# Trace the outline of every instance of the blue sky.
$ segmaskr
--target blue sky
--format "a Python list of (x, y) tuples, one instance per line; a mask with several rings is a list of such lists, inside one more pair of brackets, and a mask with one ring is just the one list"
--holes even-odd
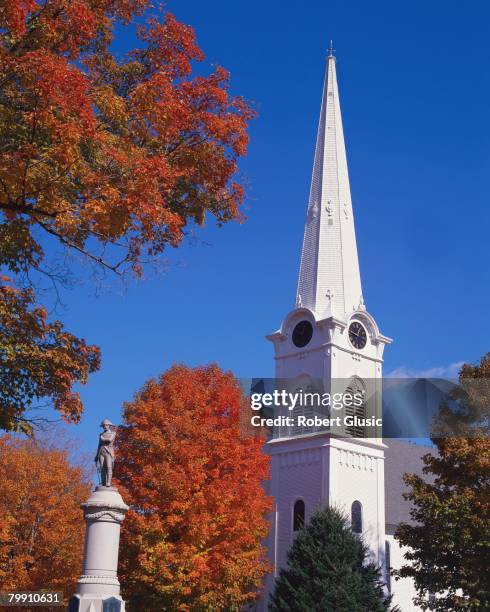
[[(474, 361), (490, 348), (488, 321), (490, 209), (488, 203), (490, 183), (490, 70), (489, 7), (483, 2), (468, 3), (463, 11), (456, 2), (308, 2), (300, 4), (287, 1), (207, 2), (169, 0), (168, 7), (178, 18), (194, 27), (209, 64), (220, 64), (231, 70), (233, 91), (253, 101), (260, 115), (252, 127), (249, 153), (240, 170), (247, 185), (246, 223), (217, 229), (210, 220), (196, 243), (168, 253), (166, 273), (122, 288), (115, 280), (97, 296), (89, 284), (62, 293), (66, 308), (59, 313), (69, 329), (102, 347), (103, 367), (80, 392), (87, 406), (81, 425), (68, 431), (90, 449), (95, 445), (99, 422), (104, 416), (119, 423), (121, 406), (146, 380), (179, 361), (192, 365), (214, 361), (241, 376), (272, 376), (273, 370), (272, 348), (263, 336), (275, 330), (294, 301), (326, 53), (330, 38), (334, 39), (361, 268), (366, 305), (377, 320), (383, 333), (395, 339), (385, 353), (385, 372), (453, 374), (457, 362)], [(130, 29), (120, 33), (117, 44), (119, 50), (129, 49), (134, 43)]]

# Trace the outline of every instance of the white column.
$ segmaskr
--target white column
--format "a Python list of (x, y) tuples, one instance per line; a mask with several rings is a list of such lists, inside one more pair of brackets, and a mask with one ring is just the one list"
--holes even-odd
[(124, 612), (125, 608), (124, 602), (120, 596), (120, 586), (117, 576), (118, 555), (119, 549), (120, 526), (129, 507), (125, 504), (121, 496), (115, 487), (97, 486), (87, 501), (81, 505), (86, 523), (86, 534), (83, 567), (82, 574), (78, 582), (76, 594), (70, 599), (69, 612)]

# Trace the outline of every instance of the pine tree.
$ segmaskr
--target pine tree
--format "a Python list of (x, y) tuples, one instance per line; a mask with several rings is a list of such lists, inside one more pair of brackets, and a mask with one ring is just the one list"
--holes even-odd
[(269, 606), (270, 612), (381, 612), (392, 609), (390, 605), (391, 597), (385, 596), (378, 566), (367, 560), (369, 552), (367, 547), (359, 537), (352, 532), (348, 521), (342, 513), (335, 509), (327, 507), (316, 512), (307, 526), (300, 530), (288, 554), (288, 566), (280, 572)]

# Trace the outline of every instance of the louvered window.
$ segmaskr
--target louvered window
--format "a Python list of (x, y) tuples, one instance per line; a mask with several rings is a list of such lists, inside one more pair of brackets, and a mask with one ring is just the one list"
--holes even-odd
[[(359, 406), (357, 401), (349, 401), (350, 405), (345, 405), (345, 416), (348, 416), (352, 418), (356, 417), (359, 419), (366, 419), (366, 410), (365, 393), (360, 381), (354, 380), (347, 388), (345, 393), (349, 394), (353, 397), (362, 394), (363, 398), (363, 403)], [(353, 424), (345, 428), (346, 435), (358, 438), (362, 438), (366, 436), (366, 428), (361, 424), (365, 421), (361, 420), (359, 424)]]

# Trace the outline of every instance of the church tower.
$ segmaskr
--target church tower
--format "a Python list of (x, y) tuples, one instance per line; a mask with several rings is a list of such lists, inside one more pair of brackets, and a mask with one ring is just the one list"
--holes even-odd
[[(285, 317), (278, 331), (266, 337), (274, 345), (277, 379), (284, 380), (291, 389), (328, 392), (361, 392), (363, 404), (352, 409), (351, 415), (381, 417), (381, 382), (383, 349), (391, 340), (380, 333), (376, 321), (366, 308), (363, 297), (336, 72), (336, 59), (331, 48), (326, 68), (295, 306)], [(268, 596), (281, 569), (286, 563), (286, 554), (294, 539), (295, 533), (317, 508), (328, 504), (343, 508), (351, 518), (353, 530), (361, 534), (371, 550), (373, 560), (383, 565), (385, 546), (384, 450), (379, 427), (346, 426), (333, 429), (291, 426), (275, 428), (272, 438), (266, 443), (266, 450), (271, 456), (271, 476), (269, 492), (273, 499), (272, 527), (268, 543), (269, 557), (273, 572), (267, 579), (265, 596), (261, 604), (266, 610)], [(308, 407), (303, 406), (297, 414), (308, 414)]]

